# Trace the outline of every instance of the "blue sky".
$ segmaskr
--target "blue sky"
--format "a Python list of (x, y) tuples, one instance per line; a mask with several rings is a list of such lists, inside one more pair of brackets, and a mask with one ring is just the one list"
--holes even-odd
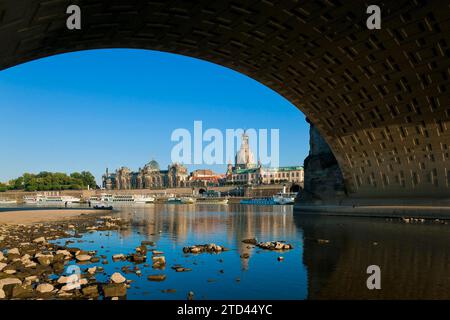
[[(157, 160), (163, 168), (170, 163), (171, 150), (176, 143), (171, 141), (172, 130), (184, 127), (192, 132), (195, 120), (203, 121), (204, 130), (209, 128), (228, 129), (247, 128), (280, 129), (280, 165), (301, 165), (308, 152), (308, 127), (303, 114), (285, 99), (270, 89), (246, 76), (226, 68), (204, 61), (178, 55), (146, 50), (110, 49), (77, 52), (50, 57), (23, 64), (0, 72), (0, 143), (2, 155), (0, 159), (0, 181), (6, 181), (27, 172), (54, 171), (70, 173), (76, 171), (89, 170), (99, 179), (107, 166), (111, 170), (124, 165), (135, 170), (152, 159)], [(219, 172), (225, 171), (225, 165), (189, 165), (190, 170), (207, 167)]]

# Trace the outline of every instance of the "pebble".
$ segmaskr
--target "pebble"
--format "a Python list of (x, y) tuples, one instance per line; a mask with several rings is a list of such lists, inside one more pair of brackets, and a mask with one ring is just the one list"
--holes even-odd
[(18, 271), (14, 270), (10, 269), (11, 270), (4, 270), (3, 272), (7, 274), (10, 274), (11, 275), (16, 273)]
[(212, 253), (217, 253), (222, 252), (227, 250), (223, 247), (212, 243), (211, 244), (197, 245), (189, 247), (184, 247), (183, 250), (184, 253), (191, 253), (196, 254), (205, 252)]
[(95, 266), (91, 268), (88, 268), (87, 272), (92, 275), (93, 273), (94, 275), (97, 271), (97, 267)]
[(112, 256), (113, 260), (125, 260), (126, 258), (127, 257), (123, 254), (116, 254)]
[(1, 271), (8, 265), (5, 263), (1, 263), (0, 261), (0, 271)]
[(53, 255), (50, 255), (39, 254), (35, 255), (35, 259), (36, 257), (40, 265), (47, 266), (51, 264), (53, 260)]
[(15, 254), (20, 255), (19, 249), (17, 248), (13, 248), (7, 251), (8, 255)]
[(54, 290), (54, 286), (50, 284), (41, 284), (37, 286), (36, 291), (40, 292), (41, 293), (48, 293), (53, 291)]
[(61, 254), (65, 256), (71, 256), (72, 254), (67, 250), (58, 250), (57, 249), (56, 254)]
[(156, 257), (152, 257), (153, 267), (154, 268), (161, 268), (165, 267), (166, 263), (166, 260), (164, 256), (154, 256)]
[(45, 237), (40, 237), (35, 239), (34, 238), (33, 243), (45, 243), (46, 241)]
[(20, 279), (16, 278), (3, 278), (5, 279), (0, 279), (0, 289), (2, 289), (5, 285), (18, 284), (22, 285), (22, 281)]
[(76, 260), (80, 262), (85, 262), (91, 260), (92, 257), (88, 255), (82, 254), (76, 256)]
[(71, 281), (71, 277), (62, 276), (56, 281), (60, 284), (65, 284)]
[(160, 282), (166, 280), (166, 275), (161, 274), (159, 275), (152, 275), (148, 276), (148, 280), (151, 281)]
[(126, 278), (119, 273), (118, 272), (114, 273), (111, 277), (111, 282), (115, 283), (116, 284), (120, 284), (125, 282), (126, 280)]
[(29, 276), (25, 278), (26, 281), (31, 282), (35, 282), (38, 278), (37, 276)]

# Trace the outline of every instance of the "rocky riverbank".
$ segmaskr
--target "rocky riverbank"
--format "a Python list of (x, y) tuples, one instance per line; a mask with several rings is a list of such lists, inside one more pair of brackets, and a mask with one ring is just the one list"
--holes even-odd
[[(101, 231), (118, 230), (128, 227), (128, 223), (120, 219), (109, 216), (100, 216), (87, 215), (61, 222), (54, 222), (26, 225), (0, 225), (0, 299), (96, 299), (100, 298), (111, 299), (118, 299), (126, 296), (129, 281), (120, 273), (112, 274), (108, 282), (97, 282), (96, 274), (103, 272), (103, 268), (99, 266), (83, 269), (83, 264), (89, 264), (102, 262), (107, 264), (106, 256), (98, 256), (96, 251), (84, 251), (74, 246), (72, 241), (67, 240), (64, 245), (55, 244), (53, 240), (68, 238), (81, 238), (84, 233)], [(147, 246), (143, 245), (130, 255), (122, 255), (124, 260), (135, 261), (146, 261)]]

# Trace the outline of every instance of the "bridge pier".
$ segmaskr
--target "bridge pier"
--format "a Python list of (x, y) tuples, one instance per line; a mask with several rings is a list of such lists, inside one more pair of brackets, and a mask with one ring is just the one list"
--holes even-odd
[(331, 149), (314, 125), (307, 119), (310, 124), (310, 153), (304, 163), (305, 174), (304, 189), (296, 200), (294, 208), (296, 213), (321, 215), (356, 216), (383, 217), (418, 217), (438, 219), (450, 219), (450, 197), (434, 197), (415, 195), (413, 192), (410, 196), (394, 195), (389, 196), (383, 195), (361, 196), (349, 187), (344, 178), (338, 162)]

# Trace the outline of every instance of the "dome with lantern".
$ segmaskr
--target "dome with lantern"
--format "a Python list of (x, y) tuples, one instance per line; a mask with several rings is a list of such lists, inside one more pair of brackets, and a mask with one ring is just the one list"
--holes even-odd
[(160, 171), (160, 167), (158, 162), (154, 160), (152, 160), (144, 166), (144, 171), (148, 172), (155, 171)]

